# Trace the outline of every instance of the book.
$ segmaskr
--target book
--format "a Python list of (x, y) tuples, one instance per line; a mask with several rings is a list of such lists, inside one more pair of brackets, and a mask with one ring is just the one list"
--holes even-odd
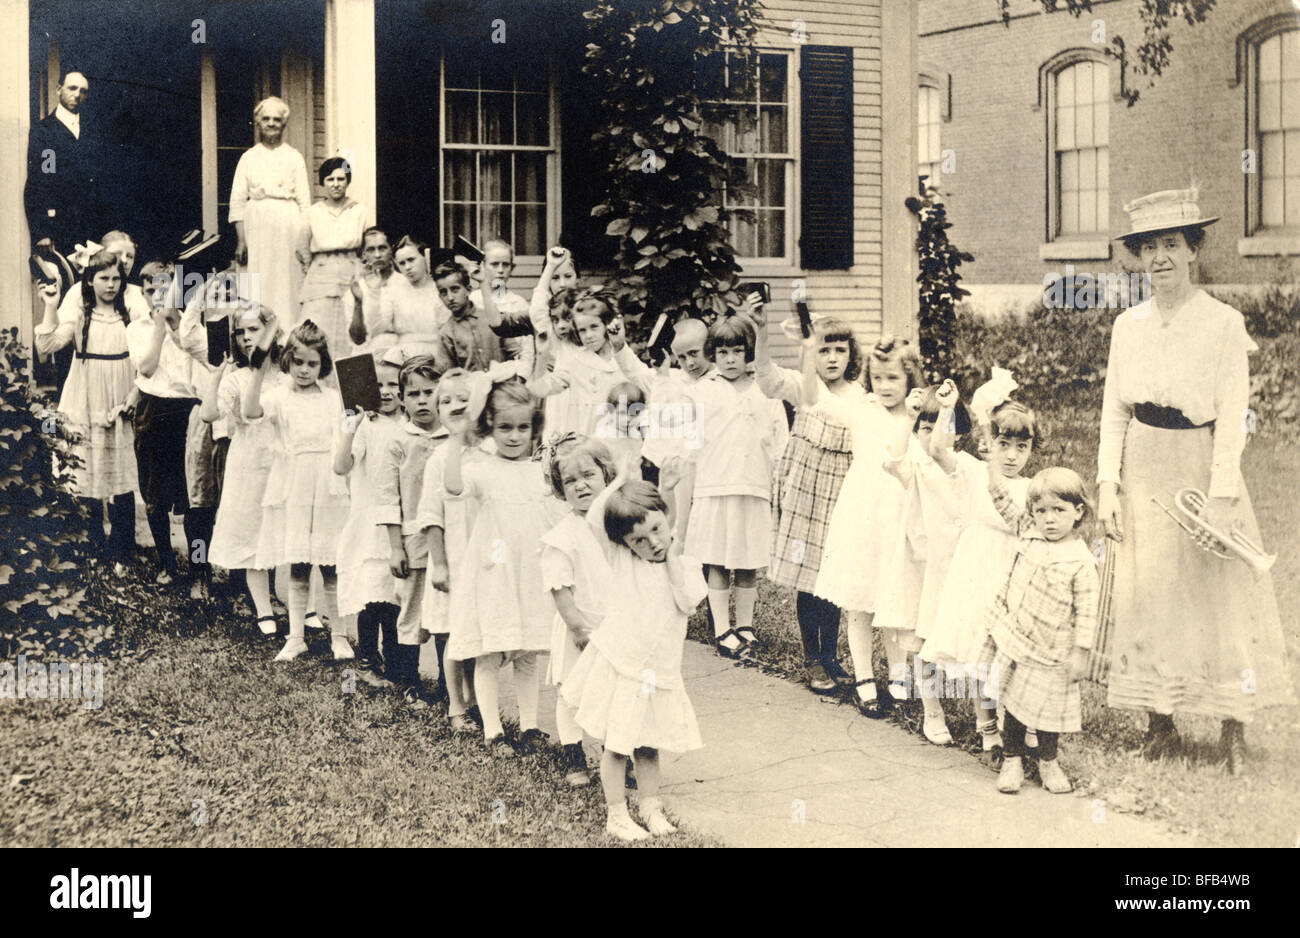
[(345, 410), (356, 412), (361, 411), (377, 412), (380, 407), (380, 399), (376, 368), (373, 356), (367, 352), (335, 360), (334, 365)]

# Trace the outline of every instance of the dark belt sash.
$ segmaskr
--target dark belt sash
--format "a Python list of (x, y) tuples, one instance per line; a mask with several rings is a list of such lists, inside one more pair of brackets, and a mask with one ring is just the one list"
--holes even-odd
[(1133, 404), (1133, 415), (1140, 422), (1146, 425), (1161, 429), (1176, 430), (1196, 429), (1214, 426), (1215, 420), (1200, 424), (1193, 423), (1177, 408), (1157, 405), (1147, 402)]
[(76, 358), (84, 360), (106, 360), (110, 361), (128, 359), (129, 353), (125, 351), (114, 354), (105, 354), (84, 352), (79, 350), (75, 354)]

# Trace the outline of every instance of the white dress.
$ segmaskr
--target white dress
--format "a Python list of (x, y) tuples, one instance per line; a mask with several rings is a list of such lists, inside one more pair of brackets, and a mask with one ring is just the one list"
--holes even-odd
[(701, 447), (686, 450), (695, 470), (691, 507), (684, 549), (703, 563), (731, 569), (751, 570), (767, 567), (771, 516), (771, 484), (775, 463), (785, 446), (789, 433), (782, 403), (766, 396), (752, 379), (743, 387), (716, 374), (684, 387), (681, 393), (693, 406)]
[(57, 410), (67, 418), (68, 428), (78, 439), (71, 447), (82, 463), (71, 472), (77, 496), (106, 500), (136, 490), (138, 483), (132, 422), (120, 414), (133, 385), (135, 370), (128, 353), (127, 328), (117, 310), (106, 314), (92, 311), (84, 349), (82, 307), (80, 302), (58, 311), (59, 323), (53, 330), (36, 334), (36, 346), (44, 353), (74, 343), (75, 353)]
[(329, 350), (336, 359), (349, 355), (353, 348), (348, 332), (351, 314), (350, 285), (361, 269), (358, 254), (367, 220), (367, 209), (360, 203), (354, 201), (338, 212), (333, 211), (330, 202), (323, 200), (312, 204), (306, 216), (306, 223), (310, 232), (311, 261), (300, 290), (301, 307), (294, 321), (295, 325), (309, 318), (326, 333)]
[[(594, 626), (603, 620), (605, 613), (605, 595), (614, 581), (605, 550), (583, 515), (571, 512), (543, 536), (541, 558), (543, 586), (549, 592), (567, 587), (572, 589), (575, 604), (585, 619)], [(557, 611), (552, 625), (549, 668), (546, 677), (548, 683), (560, 686), (581, 653), (567, 625)]]
[(229, 222), (242, 221), (248, 253), (247, 270), (251, 274), (248, 298), (268, 307), (285, 323), (296, 321), (299, 309), (298, 290), (303, 274), (294, 253), (303, 217), (310, 207), (311, 191), (303, 156), (285, 142), (272, 149), (258, 142), (242, 154), (236, 167), (229, 203)]
[(872, 393), (862, 397), (842, 399), (830, 394), (820, 394), (818, 404), (836, 420), (850, 427), (854, 456), (832, 511), (814, 593), (846, 610), (875, 613), (883, 568), (891, 561), (896, 548), (905, 490), (897, 477), (883, 469), (888, 442), (896, 436), (899, 420), (908, 421), (905, 411), (901, 416), (892, 415)]
[[(939, 594), (959, 535), (960, 507), (956, 481), (924, 450), (913, 434), (907, 452), (900, 460), (885, 462), (887, 470), (894, 471), (905, 489), (900, 524), (891, 557), (882, 573), (882, 588), (877, 606), (876, 626), (915, 634), (903, 643), (918, 652), (933, 622)], [(966, 453), (954, 453), (958, 464), (966, 460), (979, 462)]]
[(376, 355), (393, 346), (402, 346), (409, 355), (424, 354), (440, 356), (439, 322), (450, 315), (438, 294), (436, 283), (429, 278), (416, 288), (402, 274), (393, 274), (379, 294), (378, 315), (370, 330), (368, 345)]
[[(432, 582), (433, 567), (431, 559), (427, 567), (421, 627), (431, 634), (451, 634), (455, 629), (449, 614), (450, 596), (464, 581), (466, 569), (465, 560), (469, 539), (477, 514), (478, 501), (463, 492), (455, 496), (447, 494), (443, 485), (444, 470), (447, 451), (445, 446), (434, 450), (427, 462), (422, 481), (422, 490), (414, 526), (425, 535), (426, 543), (431, 543), (431, 527), (442, 528), (448, 568), (449, 592), (444, 592), (435, 588)], [(462, 467), (487, 458), (493, 443), (487, 439), (479, 448), (463, 450)]]
[[(996, 508), (988, 491), (988, 465), (977, 460), (960, 460), (958, 466), (963, 511), (959, 520), (960, 535), (940, 591), (933, 623), (921, 652), (923, 660), (942, 663), (950, 670), (977, 665), (987, 636), (986, 612), (1005, 582), (1019, 543), (1018, 533), (1011, 529)], [(1018, 507), (1024, 508), (1029, 481), (1025, 476), (1002, 480)]]
[(347, 481), (333, 472), (331, 453), (333, 434), (342, 421), (343, 409), (339, 391), (317, 384), (315, 390), (300, 391), (286, 383), (263, 395), (264, 420), (275, 428), (276, 451), (262, 501), (263, 521), (257, 544), (257, 567), (267, 569), (285, 564), (335, 565), (339, 538), (348, 517), (349, 503)]
[(389, 567), (390, 543), (387, 529), (374, 520), (375, 493), (379, 483), (376, 477), (381, 463), (380, 454), (402, 431), (399, 417), (379, 415), (372, 419), (361, 419), (352, 443), (353, 467), (348, 477), (350, 496), (348, 517), (340, 535), (336, 552), (338, 581), (338, 611), (341, 616), (359, 613), (371, 602), (397, 604), (397, 586)]
[(625, 547), (605, 542), (615, 588), (608, 592), (607, 616), (567, 675), (560, 693), (574, 711), (575, 720), (587, 734), (602, 741), (608, 751), (630, 756), (640, 746), (680, 753), (703, 747), (698, 723), (681, 675), (687, 619), (707, 594), (699, 560), (688, 555), (682, 556), (683, 586), (674, 589), (669, 582), (667, 565), (642, 561)]
[[(212, 542), (208, 556), (211, 563), (227, 569), (263, 569), (255, 561), (263, 519), (262, 502), (275, 451), (275, 429), (264, 417), (251, 421), (243, 418), (242, 403), (244, 394), (253, 377), (252, 368), (243, 367), (224, 375), (218, 388), (218, 408), (220, 419), (231, 431), (221, 499), (216, 518)], [(273, 368), (264, 379), (262, 398), (264, 403), (270, 392), (288, 380), (279, 370)]]
[(462, 465), (463, 494), (477, 501), (477, 513), (465, 552), (466, 570), (464, 581), (451, 593), (449, 615), (454, 625), (445, 654), (453, 660), (464, 660), (498, 652), (540, 652), (548, 649), (554, 607), (541, 582), (541, 538), (567, 510), (550, 493), (539, 462), (492, 457)]

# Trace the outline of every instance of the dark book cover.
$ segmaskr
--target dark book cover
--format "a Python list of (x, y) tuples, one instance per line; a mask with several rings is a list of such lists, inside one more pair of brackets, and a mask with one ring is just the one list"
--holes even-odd
[(380, 407), (380, 398), (374, 357), (367, 352), (336, 360), (334, 364), (345, 409), (352, 411), (366, 411), (377, 412)]

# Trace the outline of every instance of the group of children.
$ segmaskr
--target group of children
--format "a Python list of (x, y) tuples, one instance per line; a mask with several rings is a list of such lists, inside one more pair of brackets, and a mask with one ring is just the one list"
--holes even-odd
[[(1067, 793), (1072, 787), (1056, 760), (1059, 733), (1080, 730), (1079, 682), (1086, 673), (1096, 627), (1099, 581), (1093, 558), (1078, 532), (1090, 511), (1083, 480), (1063, 466), (1041, 470), (1031, 480), (1020, 476), (1040, 436), (1036, 414), (1009, 396), (1017, 385), (1001, 368), (964, 405), (952, 381), (926, 388), (915, 346), (894, 337), (883, 337), (863, 356), (847, 322), (815, 320), (798, 372), (773, 365), (760, 337), (756, 373), (762, 390), (798, 406), (794, 427), (773, 483), (775, 533), (770, 577), (796, 589), (810, 686), (820, 692), (852, 684), (856, 705), (868, 717), (883, 713), (872, 669), (873, 627), (879, 629), (888, 664), (887, 697), (895, 701), (921, 697), (925, 738), (941, 746), (952, 741), (940, 701), (946, 688), (959, 687), (976, 698), (977, 726), (988, 761), (999, 770), (998, 790), (1012, 794), (1022, 787), (1027, 741), (1036, 737), (1039, 773), (1048, 792)], [(836, 660), (839, 612), (847, 613), (846, 631), (856, 679), (845, 673)], [(996, 710), (1004, 711), (1003, 732), (999, 732)]]
[[(658, 795), (658, 750), (686, 751), (702, 744), (680, 671), (687, 618), (704, 599), (721, 656), (751, 658), (761, 640), (754, 624), (757, 570), (794, 589), (811, 687), (822, 692), (850, 684), (863, 714), (882, 713), (872, 672), (872, 627), (882, 630), (893, 700), (921, 691), (925, 737), (940, 745), (951, 740), (937, 696), (922, 679), (936, 667), (970, 674), (980, 693), (979, 728), (991, 756), (1006, 748), (998, 787), (1020, 788), (1026, 732), (1037, 731), (1040, 773), (1049, 791), (1070, 790), (1055, 760), (1057, 733), (1079, 730), (1078, 679), (1095, 620), (1097, 574), (1075, 530), (1088, 511), (1082, 481), (1067, 468), (1020, 477), (1039, 434), (1034, 414), (1010, 398), (1006, 376), (981, 388), (967, 409), (951, 382), (925, 389), (915, 347), (886, 336), (863, 355), (847, 322), (815, 318), (797, 371), (772, 363), (759, 296), (710, 324), (692, 318), (676, 324), (670, 358), (651, 369), (628, 348), (616, 303), (607, 292), (577, 289), (577, 271), (567, 250), (552, 249), (530, 302), (504, 290), (514, 263), (507, 245), (490, 241), (478, 290), (465, 267), (443, 262), (431, 272), (424, 246), (406, 239), (395, 253), (405, 292), (395, 299), (382, 286), (351, 334), (376, 356), (380, 410), (345, 414), (325, 333), (309, 319), (286, 329), (273, 311), (240, 297), (219, 278), (180, 315), (161, 265), (152, 265), (150, 338), (132, 358), (140, 372), (179, 374), (188, 356), (198, 398), (178, 451), (187, 476), (216, 480), (209, 563), (244, 574), (261, 633), (278, 634), (270, 599), (270, 571), (287, 568), (288, 638), (275, 660), (290, 661), (307, 651), (306, 628), (330, 626), (332, 652), (375, 688), (397, 686), (412, 707), (430, 705), (418, 677), (420, 646), (435, 639), (439, 689), (454, 733), (479, 733), (492, 753), (505, 758), (546, 744), (537, 722), (541, 679), (556, 685), (556, 721), (569, 784), (589, 783), (583, 733), (605, 743), (600, 769), (611, 834), (629, 840), (673, 832)], [(230, 353), (220, 367), (207, 367), (203, 325), (216, 311), (228, 322)], [(503, 734), (498, 683), (510, 664), (521, 730), (513, 745)], [(643, 828), (626, 811), (623, 767), (634, 760)], [(839, 611), (845, 611), (856, 681), (838, 664)], [(984, 460), (956, 448), (974, 427), (983, 432)], [(433, 287), (448, 317), (418, 302)], [(345, 633), (355, 615), (356, 650)], [(792, 428), (781, 400), (796, 408)], [(994, 706), (1006, 710), (1000, 735)]]

